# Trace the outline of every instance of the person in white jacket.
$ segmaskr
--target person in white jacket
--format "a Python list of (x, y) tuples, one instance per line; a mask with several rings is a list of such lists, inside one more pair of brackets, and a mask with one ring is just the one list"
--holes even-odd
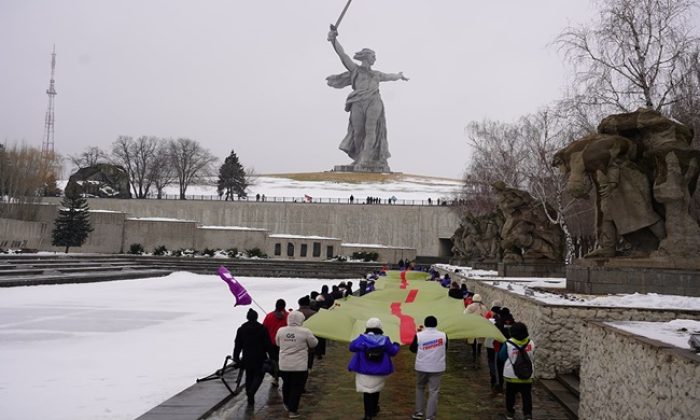
[(276, 345), (280, 347), (279, 360), (280, 375), (283, 380), (283, 402), (289, 413), (289, 418), (298, 418), (299, 402), (308, 378), (308, 358), (309, 350), (314, 348), (318, 344), (318, 340), (309, 329), (302, 326), (305, 319), (304, 313), (298, 311), (292, 311), (287, 317), (287, 326), (279, 329), (276, 335)]
[[(488, 310), (487, 306), (483, 303), (482, 298), (480, 294), (474, 294), (472, 298), (472, 303), (468, 305), (464, 311), (465, 314), (471, 314), (481, 316), (485, 316)], [(481, 353), (481, 339), (476, 338), (470, 340), (472, 347), (472, 359), (475, 364), (478, 360)]]
[[(436, 418), (440, 384), (442, 376), (446, 368), (446, 352), (448, 341), (445, 333), (437, 329), (437, 319), (433, 316), (427, 316), (424, 321), (425, 328), (419, 328), (409, 348), (411, 352), (416, 353), (415, 367), (416, 373), (416, 408), (412, 418), (419, 419), (432, 420)], [(425, 399), (425, 389), (427, 385), (429, 395), (426, 408)]]

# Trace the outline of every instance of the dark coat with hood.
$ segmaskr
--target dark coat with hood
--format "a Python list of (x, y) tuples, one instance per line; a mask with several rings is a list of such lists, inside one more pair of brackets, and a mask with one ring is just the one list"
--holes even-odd
[[(243, 368), (250, 369), (262, 369), (263, 363), (267, 358), (272, 345), (266, 329), (256, 320), (250, 320), (241, 325), (236, 334), (234, 350), (233, 354), (234, 362), (240, 363)], [(243, 359), (240, 358), (241, 352), (243, 353)]]

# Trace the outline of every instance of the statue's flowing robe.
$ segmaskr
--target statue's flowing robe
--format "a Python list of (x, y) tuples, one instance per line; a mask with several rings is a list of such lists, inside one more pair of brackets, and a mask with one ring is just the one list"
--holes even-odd
[[(327, 82), (329, 86), (340, 89), (351, 85), (354, 90), (348, 95), (345, 105), (345, 111), (351, 113), (351, 118), (353, 112), (364, 112), (369, 105), (377, 101), (382, 108), (376, 126), (376, 143), (372, 145), (365, 145), (365, 132), (356, 133), (349, 120), (348, 130), (346, 135), (339, 145), (339, 149), (347, 153), (352, 159), (357, 160), (361, 157), (362, 150), (372, 150), (372, 156), (365, 156), (373, 161), (385, 162), (391, 156), (388, 149), (387, 133), (384, 106), (379, 91), (379, 82), (388, 80), (392, 80), (385, 74), (381, 72), (362, 68), (358, 66), (354, 69), (340, 74), (327, 77)], [(355, 81), (360, 71), (369, 71), (376, 80), (370, 88), (362, 89), (356, 88)]]

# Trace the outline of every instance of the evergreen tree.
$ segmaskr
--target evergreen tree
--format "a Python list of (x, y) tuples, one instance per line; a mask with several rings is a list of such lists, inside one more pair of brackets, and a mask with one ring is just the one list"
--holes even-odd
[(219, 170), (219, 176), (217, 184), (217, 191), (220, 196), (226, 193), (225, 200), (233, 199), (233, 193), (237, 194), (242, 197), (246, 197), (247, 195), (246, 190), (249, 185), (245, 171), (238, 158), (235, 152), (232, 150), (229, 156), (225, 159), (224, 163)]
[(65, 196), (61, 203), (62, 207), (55, 221), (55, 226), (52, 235), (52, 245), (57, 246), (64, 246), (67, 254), (70, 247), (81, 246), (86, 240), (89, 234), (93, 229), (90, 222), (88, 210), (89, 210), (87, 200), (81, 196), (75, 184), (69, 184), (65, 190)]

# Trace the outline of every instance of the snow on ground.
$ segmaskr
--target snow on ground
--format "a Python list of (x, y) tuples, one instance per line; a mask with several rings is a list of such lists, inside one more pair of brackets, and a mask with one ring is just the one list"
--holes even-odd
[(469, 267), (463, 267), (440, 264), (435, 266), (451, 272), (458, 272), (463, 275), (477, 278), (496, 287), (509, 290), (513, 293), (525, 295), (544, 303), (558, 305), (611, 307), (670, 309), (700, 310), (700, 297), (696, 297), (647, 293), (622, 294), (601, 296), (567, 293), (551, 293), (531, 289), (534, 287), (555, 288), (566, 289), (566, 278), (507, 278), (497, 277), (496, 272), (485, 270), (473, 270)]
[(254, 228), (238, 226), (223, 226), (207, 225), (206, 225), (199, 226), (199, 229), (225, 230), (230, 230), (251, 231), (265, 231), (265, 229)]
[(636, 322), (632, 321), (618, 322), (605, 322), (607, 324), (634, 334), (650, 338), (677, 347), (684, 349), (692, 349), (688, 342), (691, 333), (700, 334), (700, 321), (682, 319), (678, 319), (667, 322)]
[(143, 221), (166, 222), (195, 222), (194, 220), (180, 219), (175, 218), (153, 217), (131, 217), (126, 219), (128, 220)]
[[(133, 419), (194, 383), (196, 378), (205, 376), (220, 368), (226, 355), (231, 354), (236, 328), (244, 322), (249, 307), (234, 307), (234, 298), (218, 276), (176, 272), (167, 277), (95, 283), (5, 288), (0, 295), (0, 407), (2, 419)], [(341, 280), (266, 278), (237, 278), (265, 310), (273, 310), (276, 299), (285, 298), (289, 307), (296, 308), (297, 299), (313, 290), (319, 290), (323, 284), (338, 284)], [(259, 313), (262, 322), (263, 311), (252, 305)]]
[[(249, 200), (255, 200), (255, 194), (265, 195), (268, 201), (272, 201), (275, 197), (279, 199), (286, 198), (288, 202), (296, 198), (301, 202), (306, 194), (316, 200), (328, 201), (327, 199), (341, 200), (345, 203), (352, 194), (356, 203), (364, 202), (366, 197), (378, 197), (384, 201), (395, 196), (398, 204), (426, 204), (429, 197), (435, 205), (437, 198), (453, 200), (463, 185), (461, 181), (435, 178), (424, 178), (417, 176), (405, 176), (402, 181), (390, 180), (385, 182), (363, 183), (320, 181), (299, 181), (288, 178), (284, 178), (260, 175), (255, 178), (255, 183), (247, 191)], [(213, 178), (210, 185), (190, 185), (186, 192), (186, 196), (198, 196), (219, 198), (215, 181)], [(167, 198), (175, 198), (179, 196), (179, 188), (177, 184), (172, 184), (164, 189)], [(59, 188), (64, 189), (68, 180), (56, 182)]]
[(372, 248), (393, 248), (408, 249), (412, 249), (410, 248), (400, 247), (388, 245), (374, 244), (351, 243), (350, 243), (342, 243), (341, 245), (345, 247), (351, 247)]
[[(299, 197), (305, 194), (315, 198), (341, 198), (346, 199), (352, 194), (356, 200), (364, 200), (367, 196), (378, 197), (384, 200), (394, 196), (399, 200), (416, 200), (420, 201), (429, 199), (446, 198), (452, 199), (462, 186), (460, 181), (433, 179), (427, 180), (423, 178), (406, 178), (402, 181), (391, 181), (383, 183), (350, 183), (328, 182), (297, 181), (285, 178), (281, 178), (260, 176), (250, 189), (249, 196), (254, 196), (258, 193), (264, 194), (268, 197)], [(212, 191), (204, 194), (216, 194), (215, 187), (208, 187), (205, 191)], [(188, 194), (199, 194), (194, 192), (188, 190)]]

